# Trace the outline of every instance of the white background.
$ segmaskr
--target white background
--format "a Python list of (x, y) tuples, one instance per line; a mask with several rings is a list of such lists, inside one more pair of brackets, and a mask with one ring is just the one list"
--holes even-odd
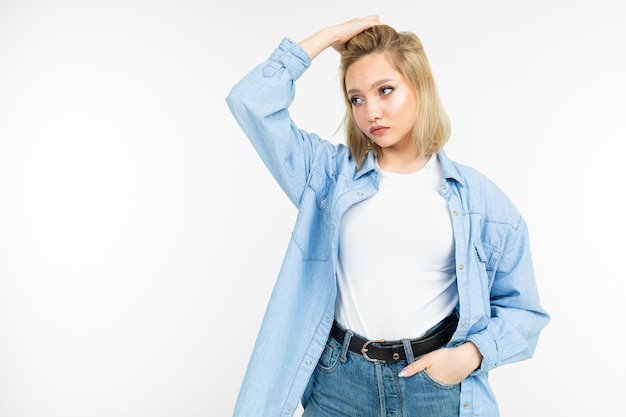
[[(448, 156), (482, 170), (509, 194), (529, 223), (541, 302), (552, 316), (532, 360), (495, 369), (490, 376), (504, 416), (616, 416), (623, 412), (623, 333), (625, 221), (623, 207), (626, 71), (624, 59), (626, 7), (621, 0), (420, 1), (322, 0), (302, 2), (284, 0), (212, 2), (208, 0), (0, 1), (0, 417), (229, 416), (297, 213), (260, 162), (228, 111), (224, 99), (232, 85), (273, 50), (284, 35), (299, 40), (324, 26), (372, 13), (398, 29), (416, 32), (425, 44), (443, 100), (454, 125)], [(326, 50), (298, 83), (298, 96), (292, 112), (299, 125), (335, 142), (343, 141), (338, 129), (343, 110), (338, 87), (337, 54)]]

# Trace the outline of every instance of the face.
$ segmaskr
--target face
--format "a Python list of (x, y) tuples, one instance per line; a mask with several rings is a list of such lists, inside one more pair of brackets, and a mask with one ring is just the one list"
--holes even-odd
[(395, 70), (384, 54), (369, 54), (358, 59), (347, 69), (345, 77), (346, 87), (351, 104), (354, 118), (359, 128), (365, 135), (382, 148), (383, 152), (391, 149), (402, 152), (414, 152), (415, 148), (410, 135), (417, 118), (418, 103), (416, 95), (411, 86), (401, 74)]

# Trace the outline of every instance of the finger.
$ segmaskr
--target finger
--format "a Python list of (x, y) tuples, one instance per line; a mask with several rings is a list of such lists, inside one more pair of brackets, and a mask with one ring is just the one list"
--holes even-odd
[(427, 366), (426, 361), (422, 360), (418, 360), (408, 365), (404, 368), (398, 373), (398, 377), (409, 377), (414, 375), (426, 369)]
[(370, 15), (362, 18), (363, 20), (368, 21), (375, 23), (379, 23), (380, 21), (380, 19), (378, 15)]
[(338, 40), (331, 45), (333, 49), (340, 53), (341, 53), (344, 48), (346, 43), (353, 37), (366, 30), (374, 26), (382, 24), (379, 19), (378, 15), (372, 15), (360, 18), (354, 18), (337, 26), (342, 28), (343, 33), (340, 36)]

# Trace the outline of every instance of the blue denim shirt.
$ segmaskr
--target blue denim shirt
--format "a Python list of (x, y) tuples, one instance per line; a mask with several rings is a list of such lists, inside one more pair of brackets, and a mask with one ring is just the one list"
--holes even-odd
[[(229, 108), (274, 177), (298, 210), (297, 220), (259, 332), (234, 411), (236, 417), (281, 417), (293, 415), (307, 389), (308, 383), (327, 340), (334, 317), (339, 226), (343, 215), (349, 207), (376, 194), (380, 175), (371, 152), (361, 168), (357, 170), (346, 146), (333, 144), (298, 128), (289, 116), (288, 108), (294, 99), (295, 82), (311, 64), (311, 58), (291, 39), (285, 38), (267, 60), (255, 68), (234, 86), (227, 98)], [(550, 320), (540, 304), (534, 276), (526, 224), (514, 206), (495, 184), (475, 170), (452, 161), (442, 152), (437, 155), (445, 172), (439, 191), (448, 203), (453, 226), (460, 320), (456, 331), (448, 345), (452, 347), (472, 340), (483, 355), (482, 366), (461, 383), (461, 416), (498, 416), (498, 409), (486, 377), (490, 369), (532, 357), (540, 331)]]

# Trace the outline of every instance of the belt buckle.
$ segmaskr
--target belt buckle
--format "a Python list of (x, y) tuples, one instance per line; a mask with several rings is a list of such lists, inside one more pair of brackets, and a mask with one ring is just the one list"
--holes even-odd
[(367, 346), (368, 346), (373, 343), (383, 343), (385, 339), (380, 339), (378, 340), (369, 340), (363, 345), (361, 349), (361, 353), (365, 359), (373, 363), (380, 362), (381, 360), (370, 358), (367, 354), (368, 351)]

